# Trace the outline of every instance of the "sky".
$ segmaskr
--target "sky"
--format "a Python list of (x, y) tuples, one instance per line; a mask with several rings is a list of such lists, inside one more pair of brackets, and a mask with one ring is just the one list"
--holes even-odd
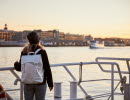
[(86, 35), (90, 34), (94, 37), (113, 37), (130, 38), (130, 0), (0, 0), (0, 29), (4, 29), (4, 24), (7, 24), (9, 30), (13, 30), (17, 31), (28, 30), (40, 29), (44, 31), (49, 30), (57, 29), (62, 32), (74, 34), (81, 34)]

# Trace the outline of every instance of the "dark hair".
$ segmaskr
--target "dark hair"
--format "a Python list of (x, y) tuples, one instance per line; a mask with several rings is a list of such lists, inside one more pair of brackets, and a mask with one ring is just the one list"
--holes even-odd
[(22, 53), (25, 54), (29, 53), (30, 52), (34, 52), (36, 49), (41, 48), (39, 49), (44, 49), (43, 45), (42, 47), (39, 41), (39, 43), (37, 44), (28, 44), (23, 48)]
[(34, 31), (30, 32), (27, 36), (27, 38), (30, 44), (35, 44), (39, 43), (40, 39), (39, 35)]
[(34, 31), (30, 32), (27, 36), (27, 38), (29, 42), (30, 43), (26, 45), (22, 51), (22, 53), (27, 54), (29, 52), (33, 52), (38, 48), (44, 49), (43, 48), (40, 43), (39, 40), (40, 42), (40, 38), (38, 34)]

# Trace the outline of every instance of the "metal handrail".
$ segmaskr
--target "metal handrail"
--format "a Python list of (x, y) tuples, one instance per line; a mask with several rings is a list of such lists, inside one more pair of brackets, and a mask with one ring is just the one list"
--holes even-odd
[[(117, 67), (118, 71), (115, 73), (119, 73), (120, 79), (122, 79), (122, 75), (118, 64), (115, 62), (82, 62), (82, 65), (86, 64), (98, 64), (96, 65), (107, 64), (115, 66), (114, 65)], [(82, 66), (80, 68), (80, 73), (79, 71), (80, 76), (82, 76), (82, 72), (81, 69), (82, 71)], [(79, 82), (83, 80), (81, 78), (83, 77), (80, 77), (79, 80)], [(104, 72), (108, 72), (108, 71), (107, 71), (101, 70)], [(110, 70), (109, 73), (110, 72), (111, 72)], [(81, 64), (81, 63), (80, 62), (80, 64)], [(100, 66), (99, 65), (99, 67), (100, 67)], [(114, 70), (114, 72), (115, 72), (115, 71)]]
[[(111, 65), (111, 72), (110, 70), (111, 74), (111, 97), (112, 99), (110, 100), (114, 100), (114, 90), (115, 92), (114, 85), (114, 65), (117, 67), (120, 79), (120, 82), (122, 80), (122, 76), (119, 66), (116, 62), (86, 62), (88, 63), (84, 62), (86, 63), (82, 62), (79, 70), (79, 76), (80, 74), (79, 79), (79, 84), (78, 82), (79, 86), (82, 81), (83, 83), (82, 78), (82, 68), (84, 64), (95, 64), (99, 65), (106, 64)], [(94, 81), (99, 81), (97, 80), (96, 80)], [(88, 79), (88, 81), (89, 81), (89, 80)], [(117, 88), (117, 87), (116, 86), (116, 88)]]
[[(122, 75), (118, 64), (114, 62), (81, 62), (83, 63), (79, 62), (77, 63), (70, 63), (56, 64), (52, 64), (49, 66), (54, 67), (60, 67), (60, 66), (64, 67), (65, 71), (66, 70), (73, 80), (73, 81), (77, 81), (73, 74), (71, 72), (67, 67), (67, 66), (78, 65), (82, 65), (80, 64), (85, 65), (98, 64), (96, 65), (101, 64), (111, 64), (112, 65), (111, 69), (112, 67), (111, 76), (112, 81), (111, 94), (113, 99), (114, 91), (113, 93), (114, 87), (114, 65), (117, 66), (118, 71), (120, 78), (121, 79), (122, 79)], [(21, 83), (19, 76), (15, 73), (14, 68), (15, 67), (8, 67), (4, 68), (0, 68), (0, 71), (9, 71), (7, 70), (11, 71), (11, 73), (16, 77), (15, 84), (17, 84), (18, 80), (21, 84), (20, 85), (20, 91), (21, 89), (20, 94), (20, 100), (23, 100), (23, 83)], [(83, 87), (79, 84), (78, 85), (82, 91), (87, 97), (88, 95), (86, 91), (85, 91)]]
[[(130, 72), (130, 65), (129, 64), (130, 58), (122, 58), (108, 57), (98, 57), (94, 60), (97, 62), (99, 62), (99, 60), (117, 60), (126, 61), (127, 65), (128, 71), (121, 71), (121, 73), (125, 74), (129, 74)], [(110, 72), (112, 71), (108, 70), (103, 69), (103, 68), (99, 63), (99, 66), (103, 72)], [(114, 73), (118, 73), (118, 71), (114, 71)]]
[[(121, 71), (122, 74), (129, 74), (129, 88), (130, 86), (130, 63), (129, 65), (130, 58), (123, 58), (109, 57), (98, 57), (95, 59), (97, 63), (98, 61), (99, 63), (99, 59), (100, 61), (105, 60), (109, 61), (110, 60), (114, 60), (115, 62), (118, 61), (126, 61), (126, 63), (128, 71)], [(107, 70), (103, 69), (103, 67), (99, 64), (100, 69), (105, 72), (110, 72), (110, 70)], [(117, 73), (117, 71), (114, 71), (114, 73)], [(130, 92), (130, 89), (129, 90)]]

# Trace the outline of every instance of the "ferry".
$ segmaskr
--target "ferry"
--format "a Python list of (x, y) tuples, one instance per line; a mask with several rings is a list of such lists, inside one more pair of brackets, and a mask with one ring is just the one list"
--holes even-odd
[(103, 42), (93, 40), (92, 42), (91, 40), (89, 46), (91, 50), (92, 49), (104, 48), (104, 41), (101, 41)]

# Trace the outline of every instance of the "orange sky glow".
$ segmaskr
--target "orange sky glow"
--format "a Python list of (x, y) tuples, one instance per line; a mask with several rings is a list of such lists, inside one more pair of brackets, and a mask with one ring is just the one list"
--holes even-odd
[(81, 34), (86, 35), (90, 34), (94, 37), (115, 37), (126, 38), (130, 38), (130, 0), (45, 0), (1, 0), (0, 3), (0, 8), (1, 6), (0, 13), (1, 11), (0, 18), (0, 29), (4, 29), (4, 24), (7, 24), (9, 30), (21, 31), (26, 30), (31, 30), (40, 29), (44, 31), (48, 30), (59, 29), (59, 31), (67, 33), (76, 34)]

